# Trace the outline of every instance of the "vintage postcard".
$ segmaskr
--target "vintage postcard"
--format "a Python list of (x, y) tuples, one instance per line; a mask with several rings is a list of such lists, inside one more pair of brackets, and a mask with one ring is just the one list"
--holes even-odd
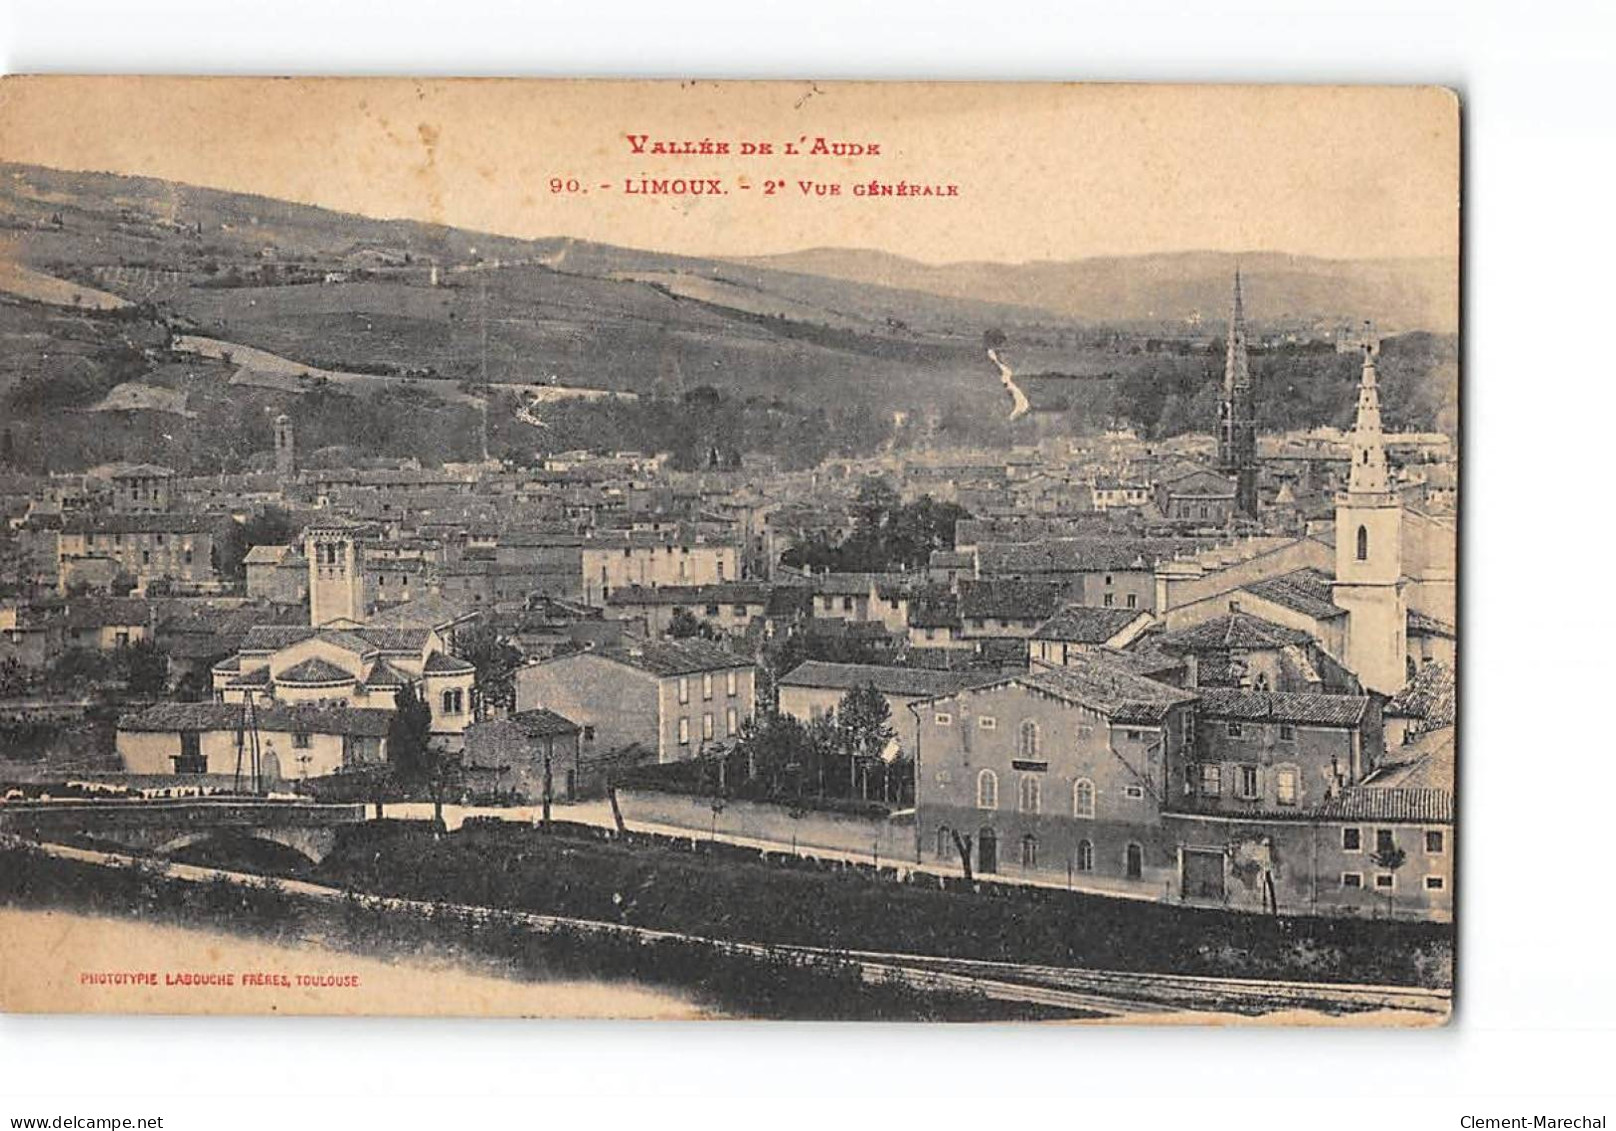
[(1454, 980), (1458, 445), (1459, 103), (1439, 87), (21, 77), (0, 86), (0, 1008), (33, 1011), (1436, 1025), (1450, 1017)]

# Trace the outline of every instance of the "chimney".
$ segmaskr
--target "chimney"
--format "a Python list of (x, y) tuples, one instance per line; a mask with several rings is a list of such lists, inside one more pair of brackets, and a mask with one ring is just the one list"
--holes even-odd
[(1193, 689), (1198, 687), (1198, 656), (1193, 651), (1186, 653), (1186, 684), (1187, 688)]

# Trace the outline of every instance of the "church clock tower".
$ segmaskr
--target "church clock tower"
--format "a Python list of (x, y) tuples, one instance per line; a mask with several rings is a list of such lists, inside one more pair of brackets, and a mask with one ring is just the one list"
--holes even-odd
[(1402, 502), (1390, 485), (1384, 445), (1375, 361), (1378, 345), (1366, 340), (1354, 431), (1350, 442), (1351, 465), (1347, 487), (1336, 499), (1334, 603), (1349, 613), (1344, 661), (1368, 689), (1391, 696), (1406, 684), (1407, 610), (1402, 589)]

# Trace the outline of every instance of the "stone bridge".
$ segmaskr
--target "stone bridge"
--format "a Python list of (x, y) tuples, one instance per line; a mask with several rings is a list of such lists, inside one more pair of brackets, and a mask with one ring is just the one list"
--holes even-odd
[(67, 836), (87, 837), (150, 855), (163, 856), (226, 833), (281, 844), (317, 864), (333, 850), (340, 827), (362, 823), (366, 818), (364, 804), (340, 804), (237, 796), (184, 798), (11, 801), (0, 805), (0, 831), (47, 842)]

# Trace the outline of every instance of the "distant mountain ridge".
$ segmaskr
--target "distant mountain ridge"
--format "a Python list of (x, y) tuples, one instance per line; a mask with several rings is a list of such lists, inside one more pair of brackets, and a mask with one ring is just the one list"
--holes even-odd
[(1270, 252), (1242, 253), (1199, 251), (1019, 263), (971, 261), (932, 265), (875, 250), (819, 248), (739, 260), (750, 265), (955, 297), (969, 296), (1008, 304), (1040, 308), (1087, 323), (1180, 322), (1196, 317), (1213, 324), (1226, 317), (1232, 277), (1237, 266), (1244, 280), (1247, 314), (1258, 324), (1356, 324), (1368, 319), (1384, 332), (1419, 330), (1450, 333), (1458, 329), (1457, 263), (1437, 258), (1338, 260)]

